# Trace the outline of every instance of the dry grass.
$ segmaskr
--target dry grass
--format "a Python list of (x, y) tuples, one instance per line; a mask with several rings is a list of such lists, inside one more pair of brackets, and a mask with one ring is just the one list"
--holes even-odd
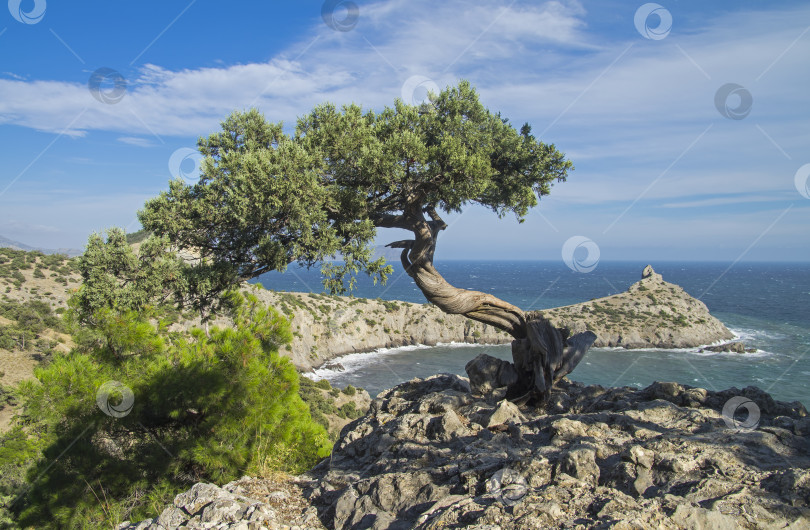
[[(31, 300), (41, 300), (51, 305), (53, 309), (66, 308), (71, 292), (79, 286), (80, 278), (76, 272), (64, 277), (68, 280), (67, 286), (56, 281), (56, 277), (50, 276), (53, 271), (43, 267), (45, 278), (34, 278), (34, 268), (20, 270), (25, 280), (19, 289), (10, 278), (0, 278), (0, 297), (17, 302), (25, 302)], [(41, 360), (37, 352), (0, 349), (0, 384), (6, 387), (16, 386), (20, 381), (34, 378), (34, 370)], [(69, 335), (47, 328), (40, 336), (57, 343), (55, 350), (60, 353), (67, 353), (74, 345)], [(15, 410), (9, 406), (0, 410), (0, 434), (8, 429)], [(11, 319), (0, 316), (0, 327), (15, 324)], [(37, 258), (37, 262), (41, 263), (41, 258)]]
[(17, 288), (10, 278), (0, 278), (0, 296), (4, 295), (14, 301), (23, 302), (30, 300), (41, 300), (51, 304), (54, 309), (61, 307), (67, 307), (67, 301), (73, 291), (80, 286), (80, 276), (74, 272), (66, 277), (68, 282), (67, 286), (63, 285), (50, 276), (51, 272), (49, 269), (44, 269), (46, 278), (34, 278), (34, 268), (20, 270), (25, 280), (20, 288)]

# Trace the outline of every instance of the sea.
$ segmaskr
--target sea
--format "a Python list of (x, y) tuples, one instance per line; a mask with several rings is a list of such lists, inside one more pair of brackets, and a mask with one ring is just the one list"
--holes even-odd
[[(699, 352), (700, 348), (627, 350), (620, 348), (592, 348), (569, 378), (589, 385), (645, 387), (656, 381), (671, 381), (718, 391), (733, 387), (757, 386), (781, 401), (799, 401), (810, 407), (810, 263), (763, 263), (652, 262), (655, 271), (663, 275), (665, 281), (679, 285), (706, 304), (712, 314), (724, 323), (738, 338), (758, 351), (746, 354)], [(491, 293), (525, 310), (550, 308), (577, 303), (622, 292), (639, 279), (646, 262), (601, 262), (589, 273), (573, 272), (564, 263), (553, 261), (447, 261), (435, 262), (437, 270), (454, 286)], [(464, 364), (482, 352), (511, 361), (509, 345), (489, 346), (452, 343), (434, 346), (408, 346), (340, 357), (336, 364), (306, 375), (315, 379), (328, 379), (333, 386), (351, 385), (366, 389), (372, 396), (405, 381), (438, 373), (464, 374)], [(366, 298), (424, 303), (424, 296), (397, 263), (386, 285), (375, 285), (366, 277), (359, 277), (353, 295)], [(322, 293), (320, 269), (292, 266), (284, 272), (267, 273), (254, 280), (271, 290)]]

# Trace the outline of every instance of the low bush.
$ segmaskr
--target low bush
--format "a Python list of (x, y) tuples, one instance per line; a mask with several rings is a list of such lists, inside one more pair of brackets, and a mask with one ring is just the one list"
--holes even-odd
[[(194, 330), (186, 337), (164, 333), (146, 318), (151, 315), (102, 309), (93, 313), (94, 326), (75, 333), (76, 348), (69, 354), (57, 356), (47, 365), (36, 370), (37, 382), (25, 382), (19, 387), (24, 413), (20, 428), (37, 435), (8, 434), (18, 447), (19, 457), (0, 459), (0, 466), (26, 467), (27, 494), (17, 497), (11, 508), (23, 527), (50, 528), (109, 528), (125, 519), (138, 520), (154, 514), (178, 492), (199, 481), (226, 482), (246, 474), (261, 475), (278, 470), (295, 473), (303, 471), (328, 454), (331, 446), (325, 429), (315, 421), (299, 393), (299, 375), (287, 358), (278, 355), (278, 346), (290, 341), (289, 323), (274, 310), (260, 306), (256, 297), (230, 296), (233, 329)], [(9, 483), (2, 493), (6, 499), (16, 486)]]

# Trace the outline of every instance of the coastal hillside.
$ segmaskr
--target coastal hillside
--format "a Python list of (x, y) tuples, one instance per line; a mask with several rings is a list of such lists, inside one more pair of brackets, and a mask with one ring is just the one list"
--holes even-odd
[(452, 374), (406, 382), (377, 396), (367, 414), (344, 428), (331, 456), (304, 475), (291, 477), (245, 478), (222, 486), (198, 483), (150, 520), (120, 524), (119, 529), (146, 530), (165, 528), (240, 528), (431, 529), (453, 528), (504, 529), (563, 528), (662, 528), (666, 529), (807, 528), (810, 523), (810, 419), (802, 404), (775, 401), (766, 393), (753, 387), (716, 392), (673, 383), (656, 383), (644, 389), (586, 386), (563, 379), (544, 410), (522, 409), (507, 401), (474, 393), (466, 379)]
[[(346, 354), (414, 344), (433, 345), (440, 343), (460, 342), (484, 344), (508, 344), (513, 337), (497, 329), (460, 316), (446, 314), (433, 305), (302, 293), (287, 293), (259, 290), (254, 293), (264, 302), (280, 310), (291, 319), (294, 337), (286, 353), (299, 369), (306, 371)], [(733, 334), (717, 319), (710, 314), (705, 304), (689, 295), (679, 286), (666, 282), (649, 265), (644, 271), (641, 280), (630, 287), (626, 292), (578, 304), (542, 311), (556, 326), (569, 328), (574, 333), (590, 330), (597, 334), (596, 347), (652, 348), (682, 348), (697, 347), (733, 338)]]
[(301, 293), (285, 293), (259, 290), (254, 292), (260, 300), (277, 309), (290, 318), (293, 332), (293, 341), (283, 353), (289, 356), (298, 368), (305, 371), (318, 367), (328, 361), (345, 354), (373, 351), (377, 349), (417, 344), (432, 345), (439, 343), (461, 342), (484, 344), (498, 344), (511, 342), (512, 337), (498, 329), (471, 320), (459, 315), (449, 315), (430, 304), (416, 304), (407, 302)]
[[(454, 342), (485, 344), (508, 344), (512, 338), (502, 331), (457, 315), (447, 315), (433, 305), (308, 293), (274, 292), (253, 287), (253, 291), (265, 303), (277, 309), (291, 319), (294, 340), (281, 353), (288, 356), (300, 370), (308, 371), (342, 355), (415, 344), (429, 345)], [(730, 339), (734, 336), (721, 322), (711, 315), (705, 305), (678, 286), (665, 281), (648, 266), (642, 279), (623, 293), (578, 304), (542, 311), (556, 326), (567, 327), (574, 333), (590, 330), (597, 334), (596, 346), (679, 348), (696, 347)], [(0, 248), (0, 296), (9, 303), (22, 304), (43, 300), (57, 313), (64, 311), (70, 291), (79, 287), (80, 279), (74, 261), (60, 256)], [(4, 362), (0, 368), (9, 376), (25, 368), (12, 378), (6, 377), (6, 385), (30, 376), (37, 351), (11, 353), (8, 349), (2, 357)], [(53, 330), (43, 330), (41, 334), (59, 342), (58, 349), (65, 350), (70, 337)], [(177, 325), (186, 329), (199, 321), (191, 320)], [(217, 319), (214, 324), (229, 325), (225, 319)]]
[(7, 431), (14, 413), (16, 402), (12, 388), (21, 381), (32, 377), (35, 366), (55, 352), (68, 352), (73, 343), (58, 315), (66, 308), (69, 291), (78, 287), (80, 279), (75, 267), (75, 261), (58, 254), (47, 255), (41, 252), (0, 247), (0, 433)]

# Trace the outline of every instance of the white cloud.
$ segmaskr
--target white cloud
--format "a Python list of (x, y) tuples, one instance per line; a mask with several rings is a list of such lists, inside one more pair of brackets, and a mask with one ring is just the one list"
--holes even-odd
[(123, 137), (119, 137), (118, 140), (119, 142), (139, 147), (152, 147), (156, 145), (154, 142), (146, 138), (138, 137), (133, 137), (125, 136)]
[(689, 201), (681, 201), (662, 204), (661, 207), (666, 208), (701, 208), (749, 203), (778, 202), (782, 202), (795, 198), (785, 194), (775, 194), (771, 196), (763, 195), (736, 195)]
[(121, 72), (129, 80), (126, 95), (115, 105), (95, 100), (85, 84), (49, 80), (25, 81), (0, 79), (0, 121), (56, 133), (68, 128), (67, 134), (81, 136), (88, 130), (109, 130), (132, 136), (139, 134), (194, 136), (212, 129), (232, 110), (258, 104), (274, 121), (291, 121), (317, 103), (328, 99), (339, 103), (357, 101), (373, 107), (393, 102), (403, 81), (413, 72), (429, 73), (442, 86), (456, 82), (455, 74), (441, 72), (454, 61), (462, 64), (514, 57), (518, 48), (541, 41), (581, 47), (582, 9), (576, 2), (553, 1), (538, 5), (493, 8), (487, 3), (474, 4), (456, 1), (438, 5), (425, 2), (381, 2), (363, 8), (362, 18), (370, 32), (339, 33), (319, 24), (312, 36), (267, 62), (173, 71), (150, 64), (133, 73)]
[[(442, 87), (467, 77), (478, 87), (485, 104), (520, 124), (528, 120), (543, 140), (556, 143), (578, 165), (569, 182), (557, 185), (541, 211), (558, 227), (581, 224), (601, 232), (634, 198), (642, 199), (609, 234), (630, 239), (640, 232), (678, 237), (673, 231), (673, 212), (739, 203), (793, 201), (793, 175), (806, 151), (808, 111), (805, 92), (810, 80), (805, 58), (810, 56), (810, 35), (799, 38), (810, 15), (810, 8), (739, 13), (703, 21), (703, 26), (675, 31), (662, 41), (649, 41), (635, 35), (628, 41), (609, 41), (587, 27), (584, 7), (573, 1), (494, 3), (479, 0), (442, 2), (390, 0), (362, 6), (360, 22), (353, 32), (335, 32), (320, 23), (299, 41), (266, 62), (180, 70), (151, 65), (124, 74), (130, 78), (127, 95), (116, 105), (103, 104), (92, 97), (85, 84), (48, 80), (0, 79), (0, 122), (58, 133), (70, 125), (68, 134), (79, 136), (96, 130), (117, 132), (120, 142), (144, 146), (166, 136), (193, 138), (218, 129), (218, 122), (234, 109), (258, 105), (272, 121), (291, 122), (321, 101), (362, 103), (376, 109), (400, 96), (402, 84), (414, 74), (426, 75)], [(726, 82), (740, 83), (751, 91), (755, 102), (751, 114), (742, 121), (724, 119), (714, 107), (714, 92)], [(704, 232), (699, 223), (685, 220), (677, 227), (678, 234), (694, 230), (716, 245), (724, 232), (734, 239), (741, 230), (755, 230), (751, 216), (745, 212)], [(663, 206), (657, 216), (641, 207), (652, 204)], [(538, 218), (538, 225), (525, 224), (546, 231), (550, 228)]]

